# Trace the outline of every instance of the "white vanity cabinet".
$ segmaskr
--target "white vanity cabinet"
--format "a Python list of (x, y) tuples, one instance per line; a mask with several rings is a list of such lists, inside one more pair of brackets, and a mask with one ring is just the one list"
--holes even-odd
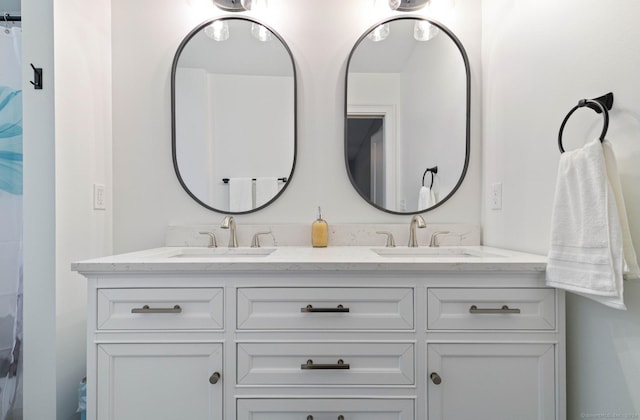
[(184, 259), (161, 263), (115, 264), (110, 260), (95, 260), (77, 267), (89, 280), (87, 403), (88, 420), (168, 419), (261, 420), (485, 420), (508, 419), (565, 420), (564, 293), (544, 286), (544, 260), (474, 262), (467, 257), (464, 262), (416, 265), (415, 261), (368, 261), (342, 264), (290, 261), (270, 265), (257, 262), (216, 262)]
[[(88, 377), (90, 384), (91, 409), (88, 413), (88, 418), (99, 420), (184, 419), (204, 419), (223, 420), (223, 351), (222, 334), (224, 323), (224, 289), (220, 287), (171, 287), (168, 283), (160, 287), (145, 287), (138, 276), (116, 276), (108, 279), (99, 276), (90, 281), (88, 325), (88, 333), (91, 338), (88, 350)], [(173, 286), (177, 286), (180, 279), (173, 279)]]
[[(447, 288), (427, 287), (427, 352), (428, 412), (430, 420), (483, 419), (501, 419), (538, 420), (563, 418), (563, 392), (559, 389), (564, 372), (564, 338), (558, 325), (563, 319), (563, 295), (554, 289), (525, 287)], [(439, 337), (438, 341), (432, 340), (433, 335)]]

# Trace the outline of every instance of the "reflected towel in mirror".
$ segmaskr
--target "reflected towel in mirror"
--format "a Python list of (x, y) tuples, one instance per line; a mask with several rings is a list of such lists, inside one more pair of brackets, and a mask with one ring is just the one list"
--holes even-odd
[(253, 208), (252, 192), (253, 186), (252, 178), (229, 178), (229, 211), (234, 212), (240, 212), (252, 210)]
[(430, 207), (430, 190), (428, 187), (422, 186), (419, 192), (418, 207), (416, 207), (420, 210), (423, 209)]
[(257, 177), (255, 185), (256, 208), (261, 206), (265, 204), (275, 197), (278, 191), (278, 179), (275, 177)]

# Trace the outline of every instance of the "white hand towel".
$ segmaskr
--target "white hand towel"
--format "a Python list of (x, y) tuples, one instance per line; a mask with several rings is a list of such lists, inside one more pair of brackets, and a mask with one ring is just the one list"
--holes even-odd
[(614, 195), (607, 177), (602, 145), (597, 138), (580, 149), (563, 153), (560, 158), (552, 216), (551, 243), (546, 274), (547, 285), (564, 289), (580, 294), (617, 309), (624, 309), (622, 277), (623, 271), (622, 234)]
[(251, 178), (230, 178), (229, 183), (229, 211), (234, 212), (244, 212), (253, 209), (252, 201), (252, 193), (253, 183)]
[(623, 247), (623, 253), (625, 265), (624, 270), (624, 277), (627, 279), (640, 279), (640, 268), (638, 264), (636, 253), (632, 242), (627, 214), (618, 171), (616, 158), (611, 144), (608, 140), (604, 140), (603, 145), (603, 151), (606, 169), (608, 178), (614, 195), (617, 208), (620, 225), (622, 231)]
[(278, 191), (278, 181), (276, 177), (257, 177), (255, 185), (256, 190), (256, 207), (259, 207), (265, 204), (275, 197)]

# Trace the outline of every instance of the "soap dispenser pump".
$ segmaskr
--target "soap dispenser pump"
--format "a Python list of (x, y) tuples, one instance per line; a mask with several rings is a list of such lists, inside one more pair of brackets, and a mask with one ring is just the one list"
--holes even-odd
[(327, 247), (328, 243), (328, 224), (322, 217), (321, 207), (318, 207), (318, 215), (317, 219), (313, 222), (311, 227), (312, 233), (312, 247)]

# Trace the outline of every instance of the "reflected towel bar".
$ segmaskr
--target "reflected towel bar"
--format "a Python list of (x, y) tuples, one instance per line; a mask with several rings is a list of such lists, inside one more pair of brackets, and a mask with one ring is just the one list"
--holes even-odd
[[(283, 178), (278, 178), (278, 181), (285, 183), (287, 182), (287, 177), (281, 177)], [(222, 182), (228, 185), (230, 178), (222, 178)], [(252, 178), (252, 181), (256, 181), (256, 178)]]
[(423, 174), (422, 181), (422, 186), (425, 186), (424, 179), (425, 181), (425, 177), (428, 172), (431, 173), (431, 179), (430, 188), (434, 187), (433, 186), (435, 173), (436, 175), (438, 172), (438, 166), (435, 166), (431, 168), (427, 168)]
[(10, 15), (9, 13), (5, 13), (0, 21), (7, 22), (21, 22), (21, 16), (17, 15)]

